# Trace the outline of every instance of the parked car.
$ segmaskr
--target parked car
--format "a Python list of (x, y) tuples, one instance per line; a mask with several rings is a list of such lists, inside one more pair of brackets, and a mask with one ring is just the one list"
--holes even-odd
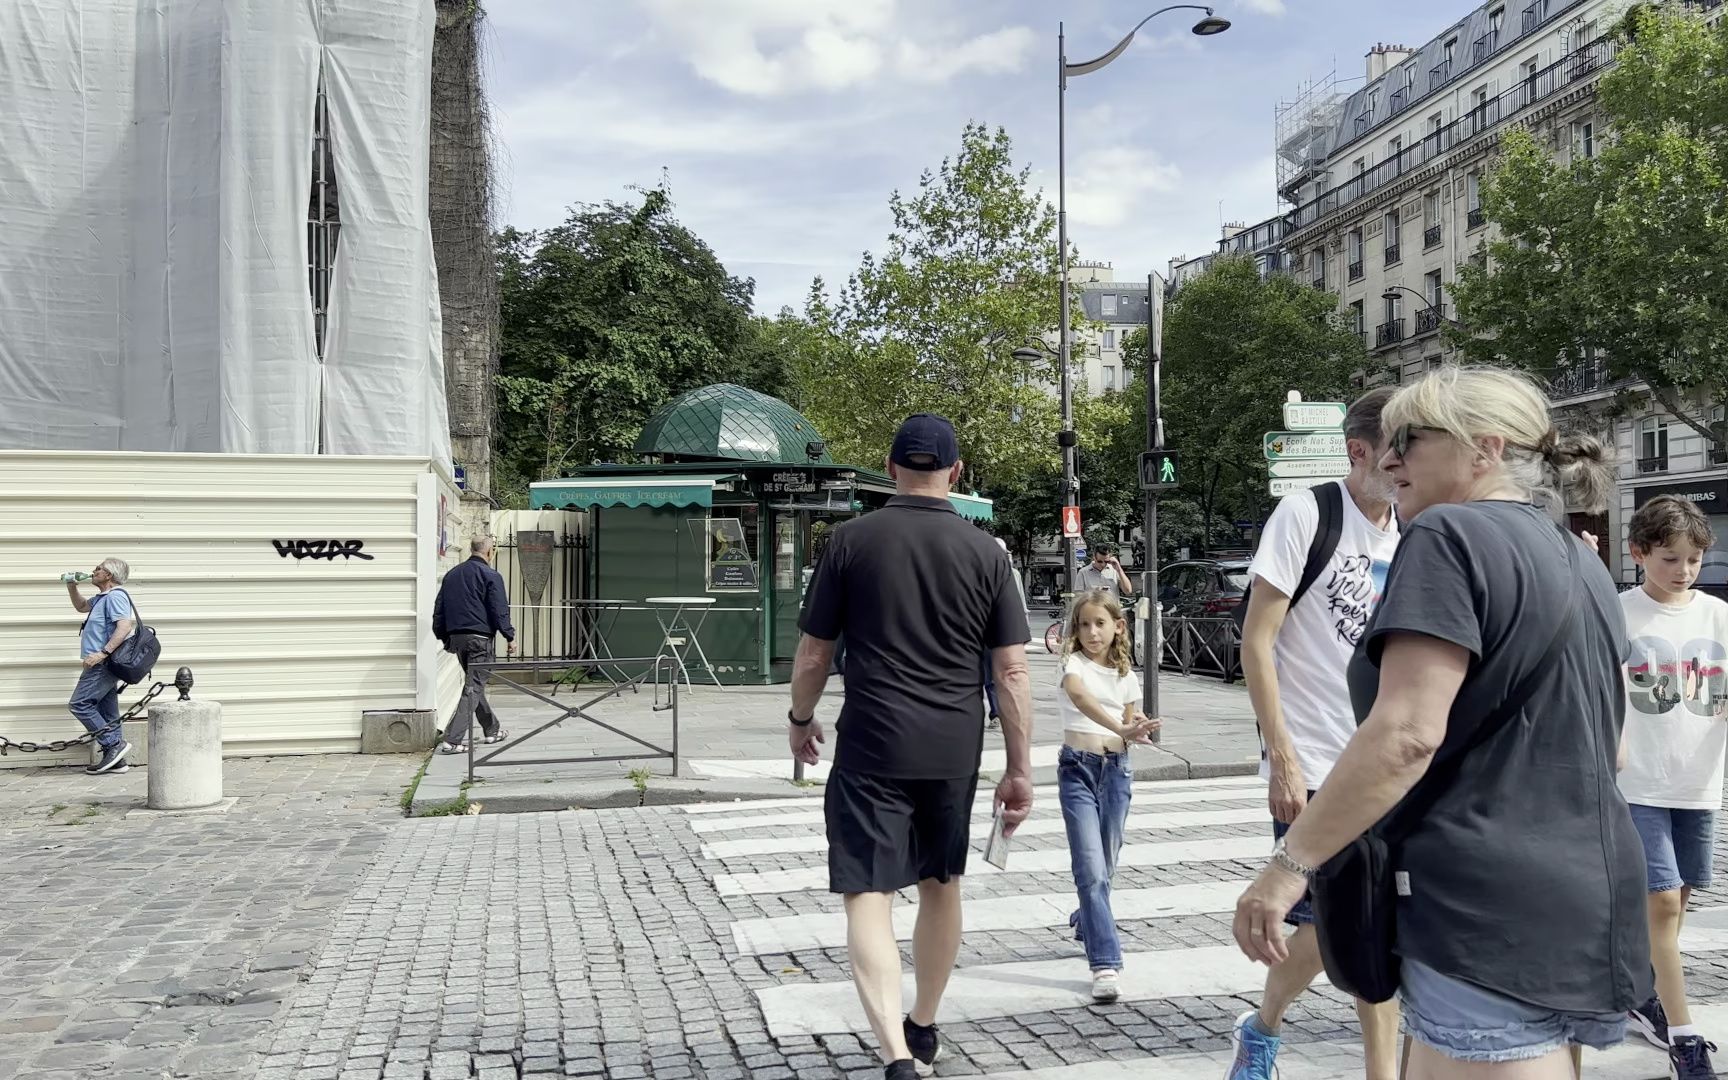
[(1243, 601), (1250, 579), (1250, 560), (1245, 558), (1189, 560), (1169, 564), (1159, 570), (1159, 596), (1165, 616), (1196, 618), (1219, 617), (1231, 614)]

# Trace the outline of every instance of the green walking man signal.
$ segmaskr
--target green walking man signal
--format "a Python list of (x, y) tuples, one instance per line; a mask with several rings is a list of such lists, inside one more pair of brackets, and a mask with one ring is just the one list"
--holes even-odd
[(1140, 485), (1143, 490), (1152, 491), (1164, 491), (1176, 489), (1179, 485), (1177, 452), (1170, 450), (1153, 450), (1142, 453), (1140, 460)]

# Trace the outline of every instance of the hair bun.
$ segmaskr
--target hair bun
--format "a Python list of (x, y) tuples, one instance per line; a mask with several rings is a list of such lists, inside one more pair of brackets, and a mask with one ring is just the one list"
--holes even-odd
[(1545, 458), (1557, 473), (1565, 500), (1569, 508), (1591, 513), (1601, 512), (1616, 489), (1610, 452), (1600, 439), (1588, 434), (1574, 434), (1555, 437), (1552, 447), (1544, 451)]

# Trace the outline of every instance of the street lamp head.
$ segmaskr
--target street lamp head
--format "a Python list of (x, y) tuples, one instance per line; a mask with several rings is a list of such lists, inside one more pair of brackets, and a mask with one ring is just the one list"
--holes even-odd
[(1382, 299), (1389, 301), (1395, 301), (1400, 299), (1399, 290), (1395, 288), (1388, 288), (1382, 295)]
[(1045, 353), (1038, 349), (1030, 347), (1022, 347), (1013, 351), (1012, 358), (1022, 363), (1035, 363), (1043, 359)]
[(1210, 14), (1195, 24), (1191, 31), (1198, 36), (1214, 36), (1224, 32), (1231, 27), (1230, 21)]

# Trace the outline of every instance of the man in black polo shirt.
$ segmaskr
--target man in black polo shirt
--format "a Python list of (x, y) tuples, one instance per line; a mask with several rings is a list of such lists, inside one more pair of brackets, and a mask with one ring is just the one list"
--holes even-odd
[[(999, 698), (1008, 765), (995, 793), (1010, 832), (1030, 811), (1030, 686), (1026, 660), (1027, 620), (1008, 562), (992, 538), (956, 515), (946, 496), (962, 470), (954, 427), (943, 417), (923, 413), (906, 419), (896, 435), (887, 466), (899, 492), (885, 507), (836, 529), (808, 591), (793, 676), (789, 740), (794, 757), (812, 765), (825, 735), (813, 715), (827, 678), (836, 639), (845, 634), (845, 701), (838, 723), (839, 739), (825, 797), (831, 890), (844, 895), (853, 978), (886, 1062), (889, 1080), (929, 1075), (942, 1048), (933, 1022), (961, 943), (960, 877), (965, 870), (984, 731), (980, 655), (989, 651)], [(917, 883), (919, 910), (913, 941), (918, 997), (900, 1025), (892, 1022), (901, 1015), (901, 960), (890, 913), (894, 893)]]

